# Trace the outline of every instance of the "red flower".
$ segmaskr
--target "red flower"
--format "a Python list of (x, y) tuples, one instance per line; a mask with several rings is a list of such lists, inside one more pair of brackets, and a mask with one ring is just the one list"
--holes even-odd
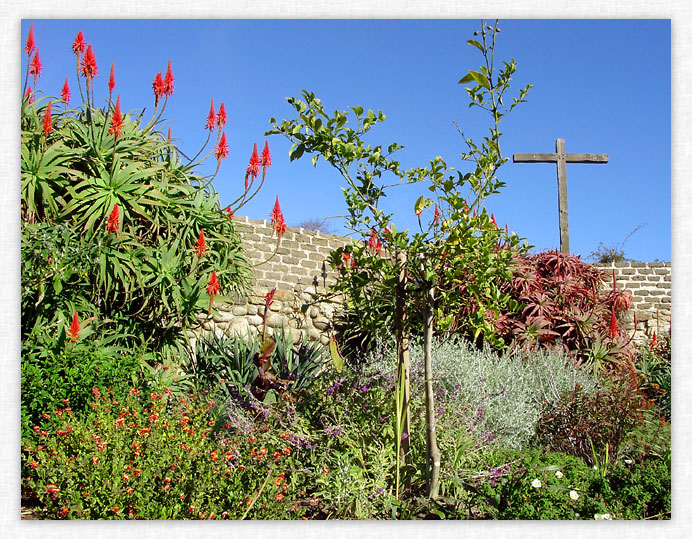
[(112, 63), (109, 79), (107, 86), (109, 90), (109, 92), (111, 95), (116, 85), (115, 81), (114, 74), (114, 63)]
[(71, 323), (68, 329), (68, 332), (70, 336), (70, 341), (73, 342), (80, 338), (79, 332), (80, 330), (80, 325), (78, 315), (79, 314), (75, 312)]
[(219, 141), (216, 148), (216, 157), (219, 161), (227, 157), (229, 152), (229, 148), (226, 137), (225, 132), (223, 132)]
[(224, 128), (222, 127), (226, 124), (227, 116), (224, 103), (222, 102), (219, 109), (217, 117), (217, 124), (219, 128)]
[(254, 143), (253, 152), (250, 159), (249, 164), (246, 170), (245, 183), (247, 190), (248, 184), (248, 177), (252, 177), (252, 180), (256, 179), (259, 174), (259, 165), (260, 163), (257, 150), (257, 145), (258, 144)]
[(438, 224), (441, 220), (439, 209), (437, 204), (435, 204), (434, 222)]
[(28, 56), (32, 56), (31, 55), (35, 49), (35, 43), (33, 29), (33, 23), (32, 23), (29, 31), (25, 47), (25, 50)]
[(284, 217), (279, 204), (278, 196), (277, 194), (275, 206), (270, 214), (271, 220), (274, 230), (277, 234), (279, 243), (282, 236), (286, 231), (286, 226), (285, 222)]
[(210, 109), (209, 113), (207, 117), (207, 121), (205, 127), (205, 129), (210, 129), (208, 130), (213, 131), (215, 127), (216, 120), (216, 116), (214, 108), (214, 101), (212, 97), (211, 102)]
[(42, 70), (42, 66), (39, 55), (39, 51), (40, 50), (36, 49), (36, 53), (33, 58), (30, 65), (29, 74), (33, 76), (34, 80), (34, 84), (37, 77), (40, 76)]
[(79, 31), (72, 46), (72, 50), (78, 55), (84, 53), (86, 44), (82, 31)]
[(615, 310), (613, 308), (611, 311), (611, 317), (609, 329), (609, 336), (613, 339), (618, 337), (619, 333), (617, 321), (615, 314)]
[(152, 85), (155, 96), (155, 106), (158, 106), (159, 100), (164, 94), (164, 90), (165, 88), (163, 79), (160, 72), (156, 74), (156, 75)]
[(653, 335), (653, 336), (649, 344), (650, 347), (652, 348), (656, 346), (658, 344), (656, 332), (654, 330)]
[(493, 224), (494, 224), (496, 228), (497, 227), (497, 223), (495, 219), (494, 214), (491, 213), (491, 220)]
[(234, 216), (234, 214), (231, 208), (230, 207), (225, 210), (228, 215), (229, 219), (233, 220)]
[(116, 140), (122, 133), (123, 121), (120, 108), (120, 96), (118, 95), (115, 108), (113, 114), (111, 121), (111, 124), (109, 128), (109, 134), (114, 134)]
[(69, 103), (71, 96), (70, 87), (69, 89), (68, 80), (66, 76), (65, 82), (62, 89), (61, 98), (64, 102)]
[(82, 74), (86, 79), (88, 87), (91, 80), (96, 76), (98, 76), (98, 71), (94, 53), (91, 45), (89, 45), (84, 56), (82, 60), (82, 65), (80, 70)]
[(276, 290), (276, 288), (274, 288), (268, 292), (265, 297), (265, 305), (268, 309), (273, 303), (274, 299), (273, 300)]
[(106, 231), (109, 233), (117, 233), (119, 228), (119, 210), (118, 205), (116, 202), (111, 213), (107, 220), (106, 227)]
[(201, 230), (197, 242), (195, 246), (195, 250), (197, 254), (200, 258), (205, 254), (207, 247), (205, 241), (204, 234), (203, 230)]
[(371, 231), (371, 235), (368, 243), (368, 247), (372, 251), (378, 255), (381, 255), (382, 249), (382, 245), (374, 228)]
[(53, 500), (57, 494), (58, 494), (60, 490), (57, 486), (56, 484), (48, 484), (46, 487), (46, 494), (50, 495)]
[(261, 155), (260, 162), (263, 168), (267, 168), (268, 167), (272, 164), (271, 155), (269, 150), (268, 143), (266, 140), (265, 143), (263, 151)]
[(28, 87), (24, 95), (25, 98), (28, 98), (28, 102), (29, 104), (33, 103), (34, 100), (32, 91), (31, 87)]
[(208, 283), (207, 290), (208, 294), (212, 297), (220, 293), (220, 283), (214, 270), (213, 270)]
[(49, 101), (48, 105), (47, 105), (43, 120), (43, 134), (47, 137), (49, 133), (52, 129), (52, 118), (51, 111), (52, 101)]
[(171, 63), (169, 59), (167, 70), (164, 81), (164, 93), (168, 98), (173, 94), (174, 86), (173, 81), (174, 83), (174, 78), (172, 74)]

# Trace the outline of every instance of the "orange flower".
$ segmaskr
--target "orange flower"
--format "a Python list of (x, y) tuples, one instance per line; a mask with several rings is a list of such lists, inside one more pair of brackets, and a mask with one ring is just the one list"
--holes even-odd
[(217, 145), (215, 155), (218, 161), (226, 158), (229, 152), (229, 148), (225, 132), (223, 132), (219, 141)]
[(28, 56), (32, 56), (31, 55), (35, 49), (35, 44), (33, 28), (33, 22), (30, 27), (30, 28), (25, 46), (25, 50)]
[(158, 105), (160, 98), (164, 95), (165, 91), (165, 87), (163, 79), (160, 71), (156, 75), (152, 85), (155, 97), (155, 107)]
[(106, 231), (109, 233), (117, 233), (119, 228), (119, 209), (117, 203), (115, 203), (112, 211), (110, 215), (107, 220), (106, 227)]
[(222, 102), (219, 109), (217, 116), (217, 124), (221, 129), (225, 125), (227, 120), (227, 116), (224, 103)]
[(63, 86), (61, 94), (61, 98), (65, 103), (69, 103), (71, 96), (70, 87), (69, 89), (68, 80), (66, 76), (65, 82)]
[(36, 53), (33, 58), (30, 65), (29, 74), (33, 76), (35, 86), (37, 77), (41, 75), (42, 66), (39, 55), (39, 51), (40, 50), (36, 49)]
[(213, 131), (215, 127), (216, 123), (216, 116), (214, 106), (214, 101), (212, 97), (211, 102), (210, 109), (209, 113), (207, 117), (207, 121), (205, 125), (205, 129), (210, 129), (208, 130)]
[(118, 96), (115, 107), (111, 120), (111, 124), (109, 128), (109, 134), (114, 134), (116, 140), (122, 133), (123, 121), (120, 108), (120, 96)]
[(44, 114), (43, 123), (43, 133), (46, 138), (52, 129), (53, 129), (52, 124), (52, 118), (51, 111), (52, 101), (49, 101)]
[(164, 85), (163, 92), (168, 98), (172, 95), (174, 88), (174, 78), (172, 74), (171, 63), (169, 59), (168, 63), (167, 70), (164, 80)]
[(198, 238), (197, 242), (195, 246), (195, 250), (198, 257), (203, 257), (206, 251), (207, 247), (205, 241), (203, 229), (202, 229)]
[(78, 315), (79, 314), (75, 312), (71, 323), (68, 329), (68, 333), (70, 336), (70, 341), (73, 342), (80, 338), (79, 332), (80, 330), (80, 325)]
[(252, 180), (256, 179), (259, 174), (259, 165), (260, 163), (257, 149), (257, 145), (258, 144), (254, 143), (253, 152), (250, 159), (249, 164), (246, 170), (245, 181), (246, 191), (248, 187), (248, 178), (249, 176)]
[(72, 46), (72, 50), (79, 56), (80, 54), (84, 53), (86, 45), (84, 37), (82, 31), (79, 31)]
[(277, 235), (278, 239), (278, 243), (280, 243), (281, 237), (285, 234), (286, 230), (286, 226), (285, 222), (284, 217), (279, 204), (278, 196), (277, 194), (275, 205), (271, 213), (270, 212), (271, 223)]
[(208, 294), (212, 297), (220, 293), (220, 283), (214, 270), (213, 270), (208, 284), (207, 289)]
[(109, 79), (107, 86), (109, 91), (109, 94), (112, 94), (114, 87), (115, 89), (116, 82), (115, 84), (114, 71), (114, 62), (113, 62), (111, 67)]
[(82, 65), (80, 69), (81, 73), (86, 79), (88, 88), (91, 80), (96, 76), (98, 76), (98, 71), (94, 53), (91, 45), (89, 45), (84, 56), (82, 60)]
[(272, 163), (271, 156), (271, 154), (269, 150), (268, 143), (266, 140), (265, 143), (263, 151), (261, 155), (260, 161), (261, 167), (265, 168), (269, 167)]

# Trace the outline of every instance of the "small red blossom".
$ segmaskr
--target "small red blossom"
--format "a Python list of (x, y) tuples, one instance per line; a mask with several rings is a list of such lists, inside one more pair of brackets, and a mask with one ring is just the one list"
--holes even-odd
[(96, 456), (92, 456), (92, 465), (96, 465), (98, 462), (99, 458)]
[(205, 253), (207, 248), (205, 240), (204, 235), (203, 229), (202, 229), (198, 238), (197, 242), (195, 246), (195, 250), (198, 257), (202, 258), (203, 257)]
[(271, 219), (271, 223), (275, 231), (277, 234), (279, 244), (282, 237), (286, 231), (286, 226), (285, 222), (284, 217), (279, 204), (278, 196), (277, 194), (275, 205), (270, 215)]
[(230, 207), (225, 210), (226, 214), (227, 213), (230, 220), (233, 220), (234, 216), (234, 214), (231, 208)]
[(28, 87), (24, 95), (25, 98), (28, 98), (28, 103), (31, 104), (35, 101), (34, 100), (32, 89), (31, 87)]
[(618, 337), (619, 333), (617, 321), (614, 308), (611, 312), (611, 317), (609, 329), (609, 336), (613, 339)]
[(212, 97), (211, 101), (210, 110), (206, 120), (205, 129), (209, 129), (210, 131), (214, 130), (216, 123), (216, 115), (214, 105), (214, 101)]
[(215, 154), (218, 161), (226, 158), (229, 152), (229, 148), (226, 137), (225, 132), (223, 132), (219, 141), (217, 145)]
[(112, 508), (113, 512), (118, 513), (120, 509), (120, 507), (118, 506), (113, 506)]
[(217, 124), (220, 129), (225, 125), (227, 120), (227, 116), (224, 103), (222, 102), (219, 108), (219, 110), (217, 116)]
[(114, 134), (115, 140), (122, 135), (123, 120), (120, 108), (120, 96), (118, 96), (113, 114), (111, 120), (111, 124), (109, 128), (109, 134)]
[(53, 499), (56, 497), (60, 490), (57, 486), (56, 484), (48, 484), (46, 487), (46, 494), (50, 495)]
[(248, 180), (249, 176), (252, 180), (256, 179), (259, 174), (259, 165), (260, 163), (257, 149), (257, 145), (258, 144), (254, 143), (253, 152), (249, 161), (249, 164), (246, 170), (245, 180), (246, 190), (248, 185)]
[(36, 469), (38, 465), (38, 462), (36, 461), (31, 461), (29, 464), (29, 465), (32, 469)]
[(115, 82), (114, 71), (114, 63), (112, 63), (109, 79), (107, 86), (109, 91), (109, 94), (112, 94), (116, 84)]
[(72, 46), (72, 51), (78, 55), (83, 54), (86, 47), (86, 43), (82, 31), (79, 31)]
[(50, 132), (53, 128), (52, 123), (52, 118), (51, 111), (52, 101), (49, 102), (45, 111), (43, 121), (43, 134), (47, 137)]
[(70, 87), (69, 89), (68, 80), (66, 76), (65, 82), (62, 88), (61, 94), (61, 98), (65, 103), (69, 103), (71, 96)]
[(649, 344), (650, 347), (652, 348), (658, 345), (657, 335), (655, 331), (654, 330), (652, 338)]
[(440, 223), (441, 219), (441, 218), (438, 206), (439, 205), (435, 204), (434, 223)]
[(70, 341), (73, 342), (80, 338), (79, 332), (80, 330), (80, 324), (77, 311), (75, 312), (71, 323), (68, 329), (68, 333), (70, 336)]
[(267, 308), (273, 304), (274, 298), (273, 300), (276, 290), (276, 288), (274, 288), (268, 292), (265, 297), (265, 305)]
[(220, 283), (216, 274), (215, 270), (213, 270), (208, 283), (207, 290), (208, 294), (212, 297), (220, 293)]
[(107, 220), (106, 225), (106, 231), (109, 233), (117, 233), (119, 229), (119, 210), (118, 205), (119, 204), (115, 203), (112, 211)]
[(30, 27), (27, 39), (25, 46), (25, 50), (28, 56), (32, 56), (31, 55), (35, 49), (35, 44), (33, 28), (33, 22), (30, 26)]
[(214, 450), (213, 449), (210, 453), (210, 459), (213, 461), (217, 461), (218, 459), (218, 452)]
[(493, 213), (491, 213), (491, 220), (494, 226), (497, 228), (497, 226), (498, 226)]
[(173, 94), (174, 88), (174, 78), (172, 74), (171, 62), (169, 59), (166, 74), (164, 80), (164, 87), (163, 91), (165, 96), (169, 97)]
[(268, 143), (268, 141), (265, 141), (264, 149), (263, 150), (261, 155), (260, 162), (261, 166), (266, 169), (268, 167), (272, 164), (271, 154), (269, 150)]
[(155, 107), (158, 106), (159, 100), (164, 94), (165, 87), (161, 72), (158, 72), (155, 77), (152, 86), (155, 97)]
[(382, 251), (382, 245), (378, 237), (378, 235), (374, 228), (372, 228), (370, 238), (368, 242), (368, 247), (374, 254), (381, 255)]
[(94, 53), (93, 50), (92, 45), (89, 45), (84, 56), (82, 60), (82, 65), (80, 70), (82, 74), (86, 79), (88, 88), (90, 82), (94, 77), (98, 76), (98, 71)]
[(36, 49), (36, 53), (31, 61), (29, 72), (33, 77), (35, 85), (37, 77), (41, 75), (42, 70), (42, 66), (39, 55), (39, 51), (40, 50)]

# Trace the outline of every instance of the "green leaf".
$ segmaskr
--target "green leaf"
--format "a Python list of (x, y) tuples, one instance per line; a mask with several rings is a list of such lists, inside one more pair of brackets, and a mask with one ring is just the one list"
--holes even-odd
[(333, 365), (339, 374), (341, 372), (344, 366), (344, 359), (339, 350), (338, 344), (335, 337), (332, 335), (330, 335), (329, 340), (329, 350)]
[(470, 39), (466, 41), (468, 43), (466, 44), (472, 45), (479, 49), (482, 52), (484, 52), (483, 46), (478, 42), (474, 40)]

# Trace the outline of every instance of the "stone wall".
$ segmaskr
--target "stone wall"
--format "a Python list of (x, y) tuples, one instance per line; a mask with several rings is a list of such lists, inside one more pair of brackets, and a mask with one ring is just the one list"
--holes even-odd
[(631, 335), (634, 329), (634, 315), (636, 314), (637, 325), (634, 340), (641, 343), (648, 340), (652, 337), (654, 330), (660, 336), (669, 334), (671, 327), (671, 266), (670, 262), (662, 263), (645, 263), (623, 262), (625, 263), (601, 264), (595, 265), (606, 271), (610, 277), (604, 282), (604, 287), (612, 286), (612, 274), (614, 270), (617, 284), (631, 293), (633, 308), (626, 316), (624, 320), (626, 330)]
[(327, 343), (335, 312), (342, 302), (338, 296), (324, 300), (325, 292), (335, 281), (335, 275), (325, 260), (331, 251), (353, 242), (348, 238), (288, 226), (275, 255), (277, 239), (269, 222), (254, 220), (244, 217), (236, 217), (235, 221), (243, 241), (243, 245), (255, 269), (255, 283), (249, 295), (236, 298), (233, 304), (218, 304), (219, 314), (202, 326), (204, 330), (244, 336), (249, 332), (255, 335), (262, 331), (265, 296), (271, 289), (276, 288), (274, 300), (267, 318), (267, 334), (282, 330), (291, 333), (294, 343), (305, 337)]
[[(255, 284), (250, 295), (235, 298), (234, 303), (218, 305), (219, 314), (203, 325), (203, 330), (245, 336), (249, 332), (255, 335), (262, 331), (265, 296), (271, 289), (277, 288), (267, 319), (268, 334), (281, 329), (290, 333), (296, 343), (304, 337), (326, 343), (333, 324), (334, 316), (342, 303), (339, 297), (324, 298), (327, 290), (335, 281), (335, 273), (325, 261), (331, 251), (353, 242), (348, 238), (288, 226), (277, 253), (272, 256), (277, 241), (269, 222), (235, 217), (246, 250), (255, 268)], [(618, 284), (632, 294), (633, 310), (624, 318), (624, 328), (631, 334), (634, 329), (634, 312), (637, 319), (635, 341), (640, 342), (650, 339), (654, 330), (659, 335), (669, 334), (671, 321), (671, 263), (633, 263), (597, 264), (609, 275), (604, 284), (604, 288), (611, 287), (613, 270)]]

